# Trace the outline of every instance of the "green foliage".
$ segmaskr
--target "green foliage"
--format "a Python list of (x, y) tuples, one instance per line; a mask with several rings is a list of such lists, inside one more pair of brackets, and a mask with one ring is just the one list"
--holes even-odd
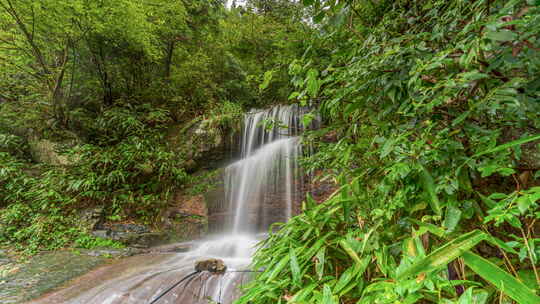
[[(313, 19), (322, 33), (306, 51), (303, 58), (292, 62), (289, 68), (296, 91), (289, 96), (302, 104), (317, 104), (327, 127), (307, 135), (319, 151), (303, 162), (311, 170), (324, 170), (339, 183), (340, 190), (331, 198), (318, 206), (308, 197), (303, 212), (263, 242), (255, 258), (254, 268), (264, 270), (245, 290), (245, 295), (236, 303), (509, 303), (537, 303), (539, 285), (537, 222), (540, 218), (537, 173), (538, 138), (540, 127), (539, 111), (540, 9), (533, 1), (303, 1), (317, 11)], [(533, 279), (525, 280), (524, 271)], [(329, 142), (328, 135), (337, 139)]]
[[(90, 247), (102, 241), (87, 238), (77, 221), (79, 209), (103, 205), (105, 219), (113, 221), (127, 218), (150, 223), (166, 208), (170, 193), (198, 180), (185, 173), (186, 155), (175, 152), (165, 137), (170, 126), (202, 118), (213, 128), (220, 128), (227, 132), (238, 127), (245, 108), (265, 105), (286, 99), (290, 87), (287, 66), (289, 61), (302, 53), (304, 42), (301, 38), (308, 29), (305, 25), (279, 16), (283, 13), (294, 15), (296, 6), (281, 6), (278, 14), (262, 14), (256, 11), (237, 8), (227, 11), (221, 1), (166, 1), (162, 0), (140, 1), (131, 0), (111, 1), (60, 1), (44, 0), (30, 1), (0, 0), (0, 196), (0, 242), (6, 242), (29, 252), (72, 245)], [(70, 160), (64, 168), (39, 163), (30, 144), (44, 139), (61, 144), (56, 152)], [(275, 74), (264, 91), (258, 91), (264, 72), (275, 69)]]
[[(0, 216), (0, 240), (12, 243), (30, 252), (40, 249), (56, 249), (67, 245), (80, 237), (83, 227), (79, 227), (77, 222), (77, 210), (82, 206), (105, 205), (105, 216), (111, 215), (136, 218), (148, 222), (155, 218), (166, 204), (172, 189), (179, 188), (190, 180), (189, 176), (184, 172), (182, 156), (172, 152), (165, 142), (163, 129), (170, 118), (163, 111), (147, 109), (144, 104), (136, 109), (111, 108), (92, 126), (95, 132), (92, 136), (94, 143), (76, 146), (67, 152), (74, 163), (65, 169), (40, 165), (31, 165), (24, 160), (5, 152), (0, 153), (0, 187), (2, 194), (0, 198), (0, 207), (5, 207)], [(85, 240), (83, 246), (90, 246), (92, 240)]]
[(74, 247), (79, 248), (91, 249), (96, 248), (122, 248), (125, 246), (118, 242), (108, 239), (104, 239), (99, 237), (95, 237), (87, 234), (80, 234), (74, 243)]

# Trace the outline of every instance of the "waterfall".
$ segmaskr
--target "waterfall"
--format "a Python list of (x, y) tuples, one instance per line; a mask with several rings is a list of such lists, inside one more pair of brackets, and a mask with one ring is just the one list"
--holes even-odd
[[(233, 214), (232, 229), (234, 233), (246, 232), (251, 233), (261, 230), (265, 230), (271, 223), (278, 221), (287, 221), (292, 215), (293, 203), (298, 192), (299, 183), (295, 183), (295, 176), (298, 171), (297, 160), (302, 151), (298, 135), (302, 130), (301, 117), (306, 111), (294, 105), (292, 106), (278, 106), (268, 110), (246, 113), (241, 144), (241, 154), (242, 158), (225, 169), (225, 177), (226, 201)], [(268, 129), (264, 122), (268, 122), (272, 125)]]
[(293, 215), (294, 203), (299, 201), (302, 182), (296, 159), (302, 154), (300, 134), (303, 130), (302, 117), (308, 111), (295, 105), (291, 106), (277, 106), (271, 109), (251, 111), (245, 115), (239, 150), (241, 158), (225, 168), (224, 180), (225, 186), (225, 197), (231, 216), (224, 234), (196, 242), (192, 250), (155, 261), (149, 256), (146, 263), (144, 257), (136, 256), (137, 265), (131, 267), (127, 273), (119, 274), (90, 288), (81, 289), (78, 295), (62, 301), (60, 303), (103, 304), (148, 303), (158, 297), (183, 278), (193, 273), (195, 261), (213, 258), (223, 260), (228, 269), (226, 273), (219, 275), (201, 272), (165, 294), (157, 303), (202, 304), (212, 303), (231, 304), (239, 295), (239, 286), (249, 279), (250, 274), (245, 271), (249, 266), (255, 245), (265, 236), (259, 232), (266, 230), (269, 225), (277, 221), (285, 221)]

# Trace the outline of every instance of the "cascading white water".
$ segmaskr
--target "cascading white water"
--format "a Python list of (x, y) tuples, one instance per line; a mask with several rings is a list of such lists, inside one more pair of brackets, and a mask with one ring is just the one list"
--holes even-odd
[[(229, 269), (224, 275), (214, 275), (203, 272), (175, 288), (160, 299), (157, 304), (174, 303), (186, 304), (213, 303), (208, 300), (223, 304), (230, 303), (239, 295), (238, 285), (249, 278), (249, 273), (241, 272), (249, 267), (255, 244), (265, 236), (257, 233), (276, 221), (285, 221), (293, 215), (293, 203), (296, 199), (300, 184), (296, 160), (301, 153), (300, 140), (298, 136), (302, 130), (301, 120), (306, 111), (296, 106), (278, 106), (269, 110), (249, 112), (245, 117), (241, 143), (241, 159), (228, 166), (225, 170), (225, 195), (232, 217), (224, 235), (195, 243), (194, 249), (185, 253), (179, 253), (163, 260), (138, 267), (87, 290), (77, 296), (62, 300), (62, 303), (107, 304), (148, 303), (160, 295), (175, 283), (193, 272), (195, 261), (214, 258), (223, 260)], [(263, 123), (269, 120), (274, 120), (273, 127), (267, 129)]]
[[(247, 113), (242, 136), (242, 159), (227, 167), (225, 171), (226, 201), (234, 212), (232, 227), (233, 233), (246, 232), (253, 232), (261, 229), (278, 220), (285, 221), (292, 216), (292, 205), (297, 192), (297, 183), (293, 183), (297, 167), (296, 160), (301, 153), (301, 147), (297, 135), (302, 129), (300, 121), (303, 110), (295, 106), (277, 106), (270, 110)], [(265, 122), (270, 122), (271, 128), (265, 128)]]

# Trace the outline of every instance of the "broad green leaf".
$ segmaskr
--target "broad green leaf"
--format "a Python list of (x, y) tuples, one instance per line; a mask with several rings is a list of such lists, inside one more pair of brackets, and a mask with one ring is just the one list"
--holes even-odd
[(537, 295), (527, 286), (508, 273), (503, 270), (491, 262), (471, 252), (463, 252), (463, 258), (466, 265), (477, 274), (487, 281), (494, 285), (501, 292), (507, 295), (520, 304), (533, 304), (540, 303), (540, 296)]
[(321, 22), (324, 18), (326, 14), (324, 11), (321, 11), (321, 12), (314, 17), (313, 16), (313, 20), (316, 24), (317, 23)]
[(414, 233), (415, 236), (419, 236), (423, 234), (428, 231), (440, 237), (441, 237), (446, 233), (444, 229), (435, 225), (428, 223), (423, 222), (413, 219), (409, 219), (410, 222), (417, 224), (420, 228), (418, 232)]
[(319, 283), (313, 283), (297, 292), (289, 301), (291, 303), (303, 303), (309, 296), (318, 285), (319, 287)]
[(325, 284), (323, 288), (323, 299), (321, 303), (322, 304), (334, 304), (335, 302), (333, 301), (332, 292), (332, 291), (329, 285), (327, 284)]
[(430, 200), (429, 201), (433, 211), (438, 215), (441, 215), (442, 211), (441, 212), (440, 202), (436, 192), (435, 185), (433, 178), (431, 175), (424, 166), (420, 165), (421, 167), (421, 173), (420, 175), (423, 187), (424, 187), (424, 191), (428, 194)]
[(288, 264), (290, 257), (289, 255), (285, 255), (274, 267), (270, 273), (268, 279), (267, 277), (266, 283), (268, 283), (276, 278), (280, 272), (284, 269), (287, 264)]
[(351, 245), (346, 239), (343, 239), (339, 241), (340, 246), (345, 250), (345, 251), (356, 263), (360, 264), (361, 262), (360, 258)]
[(519, 253), (516, 251), (506, 243), (499, 239), (493, 236), (489, 235), (488, 236), (485, 240), (495, 246), (499, 247), (504, 250), (506, 251), (517, 255)]
[(454, 231), (454, 230), (459, 222), (460, 221), (462, 212), (457, 208), (453, 206), (448, 206), (446, 210), (445, 218), (443, 224), (449, 233), (450, 232)]
[(337, 294), (338, 293), (344, 288), (345, 288), (350, 281), (356, 276), (356, 272), (358, 268), (358, 264), (354, 264), (356, 265), (349, 267), (346, 271), (342, 273), (338, 281), (334, 287), (334, 288), (333, 292)]
[(532, 205), (533, 201), (531, 200), (529, 195), (523, 195), (517, 199), (517, 205), (519, 210), (521, 214), (524, 214), (529, 208)]
[(316, 257), (317, 260), (316, 265), (316, 271), (319, 279), (321, 279), (323, 276), (324, 275), (325, 257), (326, 248), (323, 247), (317, 252)]
[(296, 255), (293, 248), (290, 248), (290, 253), (289, 251), (290, 259), (290, 263), (291, 271), (293, 278), (293, 283), (298, 286), (300, 286), (301, 280), (301, 272)]
[(517, 34), (509, 30), (503, 29), (502, 30), (494, 31), (489, 31), (486, 33), (486, 37), (492, 40), (504, 42), (508, 41), (512, 41), (516, 39), (517, 39)]
[(474, 230), (459, 237), (451, 241), (445, 245), (437, 249), (425, 257), (417, 260), (412, 265), (397, 276), (398, 279), (402, 279), (407, 277), (416, 276), (423, 272), (429, 272), (444, 266), (475, 246), (481, 241), (486, 239), (486, 234), (478, 230)]

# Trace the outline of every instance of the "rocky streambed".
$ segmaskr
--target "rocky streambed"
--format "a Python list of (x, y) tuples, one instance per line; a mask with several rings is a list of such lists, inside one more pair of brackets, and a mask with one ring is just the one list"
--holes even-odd
[(190, 243), (179, 243), (144, 249), (137, 248), (80, 250), (74, 249), (42, 253), (26, 260), (10, 257), (6, 250), (0, 250), (0, 304), (11, 304), (26, 303), (45, 294), (50, 293), (42, 298), (38, 303), (63, 303), (59, 299), (60, 295), (66, 296), (75, 292), (78, 292), (69, 287), (75, 284), (80, 288), (81, 282), (88, 281), (95, 284), (95, 280), (102, 280), (112, 275), (135, 269), (140, 265), (146, 265), (154, 260), (158, 261), (172, 254), (190, 249)]
[(25, 261), (21, 261), (14, 258), (10, 258), (5, 255), (0, 258), (0, 303), (7, 304), (22, 303), (38, 296), (72, 279), (85, 273), (98, 266), (112, 261), (113, 255), (121, 254), (118, 252), (105, 250), (101, 252), (99, 251), (80, 251), (66, 250), (47, 253), (43, 253)]

